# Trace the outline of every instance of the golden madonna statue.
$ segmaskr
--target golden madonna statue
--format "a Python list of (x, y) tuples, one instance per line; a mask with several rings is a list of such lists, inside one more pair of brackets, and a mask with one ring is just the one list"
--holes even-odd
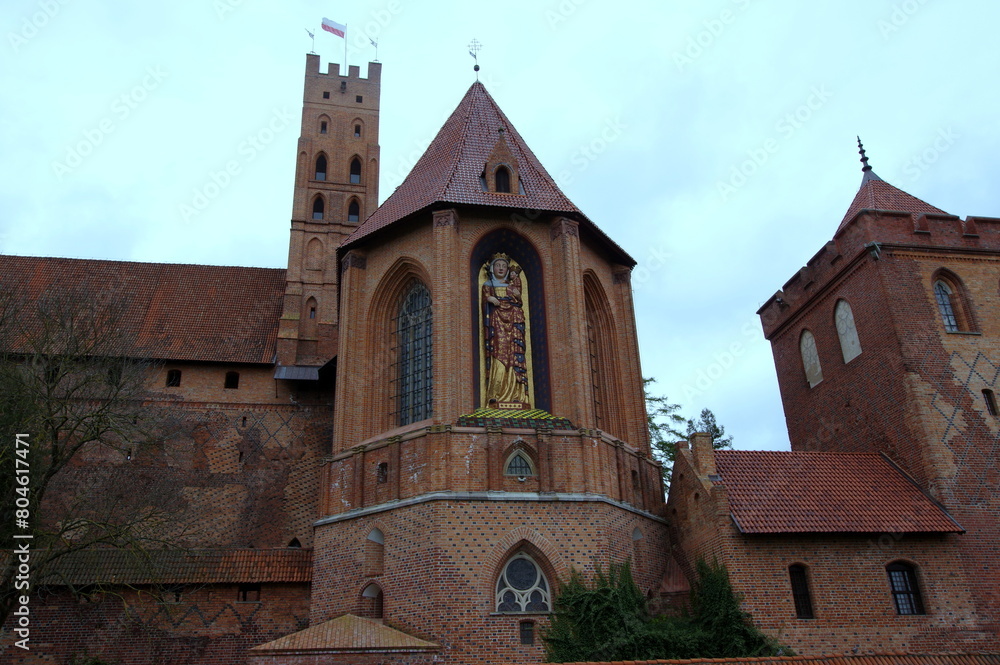
[(480, 279), (481, 343), (481, 357), (480, 366), (482, 405), (489, 408), (506, 409), (531, 409), (529, 390), (531, 384), (531, 358), (527, 288), (527, 279), (519, 265), (506, 254), (497, 253), (484, 265)]

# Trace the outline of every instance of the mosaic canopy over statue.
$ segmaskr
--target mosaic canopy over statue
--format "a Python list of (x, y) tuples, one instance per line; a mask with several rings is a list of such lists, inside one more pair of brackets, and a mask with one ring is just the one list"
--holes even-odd
[(528, 277), (518, 263), (505, 253), (495, 253), (484, 266), (480, 275), (481, 346), (482, 354), (481, 388), (482, 406), (497, 409), (530, 409), (532, 401), (529, 388), (532, 384), (531, 377), (528, 290)]

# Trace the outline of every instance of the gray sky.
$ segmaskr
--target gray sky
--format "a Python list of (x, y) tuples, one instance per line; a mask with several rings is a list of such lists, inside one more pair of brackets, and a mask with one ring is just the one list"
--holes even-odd
[[(0, 249), (3, 253), (127, 260), (285, 267), (305, 55), (312, 29), (323, 61), (343, 62), (344, 42), (318, 29), (322, 16), (347, 24), (351, 65), (375, 58), (364, 32), (378, 39), (383, 71), (381, 134), (383, 199), (396, 187), (474, 79), (467, 43), (481, 41), (482, 81), (573, 202), (640, 262), (633, 277), (644, 373), (689, 416), (709, 406), (742, 448), (783, 448), (788, 442), (771, 356), (754, 311), (831, 237), (861, 182), (855, 135), (860, 133), (876, 173), (898, 187), (956, 215), (1000, 216), (998, 91), (1000, 3), (971, 0), (840, 1), (724, 0), (697, 3), (587, 0), (285, 2), (236, 0), (160, 3), (7, 0), (2, 8), (0, 58)], [(211, 187), (215, 173), (237, 160), (240, 172), (220, 187)], [(192, 215), (197, 191), (213, 195)]]

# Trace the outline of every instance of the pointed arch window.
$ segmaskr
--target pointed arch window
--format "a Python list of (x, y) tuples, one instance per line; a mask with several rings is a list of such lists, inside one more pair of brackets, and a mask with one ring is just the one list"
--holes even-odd
[(350, 183), (355, 184), (361, 184), (361, 170), (362, 168), (360, 160), (358, 158), (354, 158), (351, 162), (350, 167)]
[(835, 307), (835, 323), (845, 365), (861, 354), (862, 350), (855, 323), (852, 310), (849, 304), (843, 300), (839, 300)]
[(800, 352), (805, 373), (810, 388), (814, 387), (822, 382), (823, 378), (821, 366), (815, 339), (813, 335), (810, 331), (806, 330), (802, 332), (800, 339)]
[(371, 577), (383, 575), (384, 569), (384, 534), (380, 529), (374, 528), (368, 535), (365, 540), (364, 546), (365, 550), (365, 569), (364, 574)]
[(349, 205), (348, 214), (348, 222), (358, 222), (360, 217), (360, 206), (357, 199), (352, 199)]
[[(322, 242), (319, 238), (315, 238), (310, 239), (306, 246), (306, 268), (309, 270), (318, 270), (322, 268), (323, 246)], [(322, 205), (320, 205), (320, 214), (322, 219)], [(316, 199), (321, 202), (322, 199)]]
[(517, 451), (509, 458), (505, 468), (505, 474), (511, 476), (523, 477), (534, 476), (533, 468), (529, 458), (523, 451)]
[(496, 170), (495, 174), (496, 192), (501, 193), (511, 193), (511, 180), (510, 171), (504, 166), (499, 166)]
[(504, 613), (534, 613), (549, 612), (551, 608), (550, 595), (550, 587), (540, 566), (526, 552), (519, 552), (509, 559), (502, 571), (496, 584), (496, 611)]
[(327, 159), (325, 155), (321, 154), (316, 159), (315, 177), (314, 179), (318, 181), (325, 181), (327, 173)]
[(312, 211), (312, 219), (317, 220), (322, 220), (324, 217), (324, 202), (322, 196), (317, 196), (314, 200)]
[(946, 331), (951, 332), (956, 332), (960, 330), (955, 310), (952, 299), (955, 292), (950, 285), (943, 280), (937, 280), (934, 284), (934, 292), (936, 300), (944, 325)]
[(396, 402), (398, 406), (399, 424), (405, 425), (428, 418), (432, 415), (432, 316), (430, 293), (421, 282), (414, 281), (402, 297), (395, 322), (397, 370)]

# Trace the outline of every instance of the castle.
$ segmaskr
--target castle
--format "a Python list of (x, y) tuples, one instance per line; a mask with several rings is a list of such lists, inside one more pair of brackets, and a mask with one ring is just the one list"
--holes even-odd
[(120, 332), (136, 356), (158, 361), (148, 380), (149, 401), (165, 414), (161, 441), (137, 449), (88, 446), (59, 483), (52, 504), (69, 503), (83, 484), (126, 503), (168, 505), (175, 516), (170, 548), (150, 551), (142, 564), (116, 550), (86, 550), (63, 559), (34, 595), (32, 653), (4, 649), (4, 662), (63, 662), (85, 653), (132, 663), (540, 663), (543, 631), (559, 584), (574, 568), (586, 574), (628, 559), (642, 591), (666, 604), (686, 594), (698, 557), (725, 562), (757, 625), (804, 654), (905, 650), (930, 652), (999, 649), (998, 504), (995, 334), (1000, 219), (955, 218), (881, 181), (866, 165), (861, 191), (831, 242), (759, 310), (775, 357), (794, 452), (714, 451), (704, 435), (681, 447), (665, 503), (660, 466), (651, 456), (630, 284), (634, 260), (563, 194), (482, 84), (474, 82), (404, 182), (378, 204), (380, 64), (321, 72), (318, 55), (307, 55), (287, 270), (0, 256), (4, 286), (30, 302), (70, 286), (75, 294), (115, 293), (128, 298)]

